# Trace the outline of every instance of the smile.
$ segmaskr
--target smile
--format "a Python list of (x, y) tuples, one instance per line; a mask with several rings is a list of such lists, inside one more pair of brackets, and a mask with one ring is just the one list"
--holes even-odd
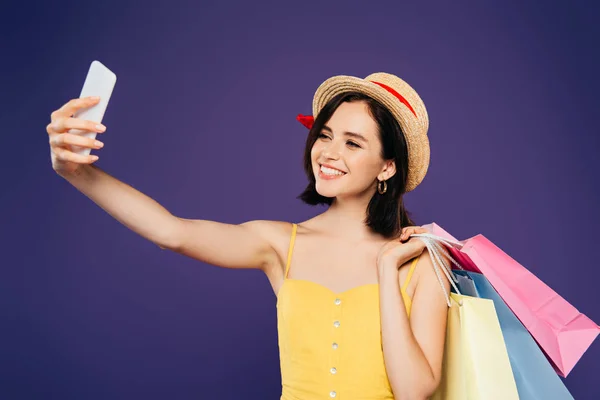
[(319, 173), (319, 177), (325, 179), (335, 179), (344, 176), (346, 173), (342, 171), (322, 165), (320, 167)]

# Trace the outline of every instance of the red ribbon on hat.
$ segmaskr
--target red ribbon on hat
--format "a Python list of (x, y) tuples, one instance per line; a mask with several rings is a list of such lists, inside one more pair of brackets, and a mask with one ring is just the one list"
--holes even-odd
[[(405, 98), (392, 88), (384, 84), (379, 82), (371, 81), (373, 83), (378, 85), (383, 88), (396, 97), (399, 101), (407, 106), (413, 114), (417, 117), (416, 113), (410, 104)], [(307, 116), (300, 114), (295, 118), (308, 129), (311, 129), (314, 122), (314, 116)]]

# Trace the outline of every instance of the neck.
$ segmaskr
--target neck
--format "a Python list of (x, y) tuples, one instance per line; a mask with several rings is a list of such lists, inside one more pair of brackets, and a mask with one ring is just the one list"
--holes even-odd
[(367, 214), (367, 208), (370, 198), (366, 199), (344, 199), (336, 198), (331, 205), (321, 216), (322, 221), (326, 226), (330, 227), (330, 231), (335, 232), (336, 236), (352, 239), (364, 240), (367, 239), (379, 239), (380, 235), (372, 232), (365, 222)]

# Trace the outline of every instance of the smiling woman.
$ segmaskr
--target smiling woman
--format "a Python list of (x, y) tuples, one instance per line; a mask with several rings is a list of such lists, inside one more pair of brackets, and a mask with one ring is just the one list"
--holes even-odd
[(283, 277), (277, 296), (279, 342), (284, 400), (329, 398), (362, 399), (425, 398), (433, 394), (440, 381), (447, 313), (446, 302), (423, 244), (417, 240), (395, 240), (406, 227), (414, 224), (404, 206), (403, 195), (417, 186), (425, 176), (429, 162), (428, 121), (424, 105), (414, 90), (399, 78), (388, 74), (374, 74), (364, 80), (352, 77), (333, 77), (323, 83), (316, 92), (313, 107), (316, 118), (298, 117), (309, 129), (304, 155), (304, 169), (309, 182), (299, 197), (309, 205), (324, 204), (330, 206), (324, 213), (302, 223), (293, 225)]
[(52, 113), (48, 127), (53, 168), (56, 172), (121, 223), (158, 246), (203, 262), (227, 268), (255, 268), (264, 272), (276, 294), (282, 387), (281, 400), (334, 398), (361, 399), (426, 398), (435, 391), (440, 379), (447, 313), (446, 301), (422, 241), (409, 238), (412, 233), (424, 233), (424, 229), (415, 227), (403, 203), (403, 196), (421, 183), (429, 165), (428, 119), (424, 104), (416, 92), (405, 82), (392, 74), (378, 73), (364, 78), (341, 76), (328, 79), (318, 88), (313, 99), (313, 113), (317, 119), (301, 119), (311, 128), (306, 141), (304, 164), (309, 183), (299, 197), (308, 204), (327, 204), (327, 211), (301, 222), (275, 221), (252, 221), (236, 224), (176, 217), (151, 198), (96, 167), (93, 158), (72, 152), (71, 145), (99, 149), (102, 145), (68, 132), (73, 128), (95, 132), (97, 124), (72, 117), (76, 111), (95, 105), (99, 99), (73, 99)]

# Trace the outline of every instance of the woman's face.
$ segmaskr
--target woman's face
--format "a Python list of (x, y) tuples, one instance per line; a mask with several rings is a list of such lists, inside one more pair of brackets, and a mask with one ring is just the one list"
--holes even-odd
[(392, 176), (395, 170), (393, 161), (387, 162), (383, 160), (381, 156), (382, 150), (376, 122), (369, 113), (367, 103), (360, 101), (342, 103), (324, 126), (312, 148), (311, 157), (317, 192), (326, 197), (334, 197), (359, 196), (367, 192), (372, 193), (376, 187), (376, 179), (387, 179)]

